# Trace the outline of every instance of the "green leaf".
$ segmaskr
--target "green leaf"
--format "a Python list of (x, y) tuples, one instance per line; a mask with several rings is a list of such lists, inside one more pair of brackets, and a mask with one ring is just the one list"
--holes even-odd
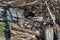
[(0, 26), (0, 37), (4, 31), (5, 30), (3, 26)]
[(6, 24), (10, 24), (12, 22), (10, 20), (6, 20), (5, 22)]

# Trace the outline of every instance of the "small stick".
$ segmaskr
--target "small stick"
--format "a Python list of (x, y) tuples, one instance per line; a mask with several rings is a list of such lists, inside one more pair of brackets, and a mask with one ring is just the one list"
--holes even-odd
[(52, 12), (51, 12), (49, 7), (46, 1), (45, 2), (47, 6), (47, 10), (48, 8), (49, 13), (54, 24), (56, 24), (54, 19), (52, 18), (54, 18)]

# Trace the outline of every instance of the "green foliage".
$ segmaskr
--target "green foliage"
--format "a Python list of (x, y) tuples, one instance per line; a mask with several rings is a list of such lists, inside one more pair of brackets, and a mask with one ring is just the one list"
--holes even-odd
[[(0, 36), (1, 36), (3, 32), (4, 34), (4, 30), (5, 30), (3, 26), (4, 25), (0, 25)], [(11, 22), (10, 20), (7, 20), (3, 22), (9, 25)], [(2, 22), (2, 24), (3, 24), (3, 23)]]
[(5, 30), (3, 26), (0, 26), (0, 37), (4, 31)]
[(3, 21), (7, 24), (10, 24), (12, 22), (9, 20)]

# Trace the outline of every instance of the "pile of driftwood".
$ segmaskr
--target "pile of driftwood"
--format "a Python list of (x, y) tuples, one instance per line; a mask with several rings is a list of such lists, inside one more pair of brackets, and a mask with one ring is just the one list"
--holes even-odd
[[(58, 30), (60, 25), (60, 15), (59, 17), (60, 13), (59, 15), (60, 11), (60, 7), (59, 9), (60, 5), (59, 6), (60, 2), (60, 1), (56, 0), (5, 0), (7, 1), (0, 0), (0, 12), (1, 16), (4, 10), (2, 9), (5, 8), (9, 11), (7, 11), (7, 17), (9, 21), (10, 19), (11, 23), (10, 22), (9, 26), (11, 30), (10, 29), (11, 33), (11, 40), (56, 40), (60, 39), (59, 35), (60, 35), (59, 33), (60, 31)], [(4, 20), (3, 19), (1, 19), (5, 17), (0, 17), (1, 18), (0, 21)], [(3, 27), (5, 25), (4, 23)]]

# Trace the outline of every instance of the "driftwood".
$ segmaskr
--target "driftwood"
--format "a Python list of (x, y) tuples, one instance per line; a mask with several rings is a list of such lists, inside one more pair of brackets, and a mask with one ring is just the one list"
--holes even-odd
[[(25, 29), (17, 26), (16, 24), (15, 25), (10, 25), (11, 29), (12, 38), (11, 38), (13, 40), (13, 38), (15, 38), (16, 37), (17, 39), (16, 40), (18, 40), (18, 38), (21, 38), (19, 40), (21, 39), (21, 40), (31, 40), (32, 39), (32, 40), (37, 40), (36, 36), (39, 36), (41, 34), (36, 31), (32, 31), (32, 30)], [(17, 38), (18, 35), (18, 38)]]
[(52, 19), (54, 24), (56, 24), (54, 19), (52, 18), (54, 18), (51, 11), (50, 10), (49, 6), (46, 1), (45, 2), (47, 6), (47, 8), (51, 17), (51, 19)]
[[(20, 1), (19, 2), (15, 2), (15, 1), (13, 2), (13, 1), (9, 1), (7, 0), (7, 1), (0, 1), (0, 3), (2, 3), (2, 4), (0, 4), (0, 7), (7, 7), (7, 9), (9, 9), (11, 11), (10, 13), (12, 14), (13, 17), (9, 16), (10, 14), (8, 13), (9, 15), (7, 16), (8, 17), (8, 16), (12, 18), (14, 22), (13, 23), (15, 23), (15, 24), (10, 24), (11, 32), (12, 35), (11, 35), (12, 36), (12, 40), (14, 40), (15, 39), (15, 40), (32, 40), (33, 39), (33, 40), (38, 40), (39, 39), (39, 40), (43, 40), (43, 38), (40, 38), (40, 34), (42, 37), (43, 35), (41, 35), (42, 33), (44, 34), (46, 40), (53, 40), (53, 36), (55, 36), (54, 33), (56, 34), (56, 36), (58, 36), (58, 40), (60, 38), (59, 36), (60, 36), (60, 29), (59, 29), (59, 26), (57, 26), (58, 23), (56, 23), (56, 21), (55, 21), (58, 17), (56, 17), (56, 16), (58, 16), (58, 15), (56, 15), (57, 14), (57, 12), (60, 13), (58, 12), (59, 11), (59, 7), (57, 6), (58, 4), (57, 3), (56, 4), (54, 2), (49, 1), (47, 2), (47, 1), (44, 1), (42, 2), (42, 1), (40, 1), (38, 2), (37, 0), (36, 1), (35, 0), (33, 1), (33, 0), (31, 0), (31, 2), (27, 0), (27, 2), (25, 0), (24, 1), (22, 0), (21, 1), (23, 1), (23, 2), (21, 2), (21, 4), (20, 4)], [(0, 21), (3, 21), (3, 18), (0, 18)], [(54, 28), (53, 27), (49, 27), (48, 25), (54, 26)], [(24, 23), (25, 21), (28, 21), (26, 23)], [(33, 15), (31, 16), (31, 14), (34, 14), (34, 16)], [(19, 8), (16, 8), (16, 7), (19, 7)], [(20, 9), (20, 7), (23, 7)], [(43, 33), (43, 31), (46, 33)], [(17, 14), (17, 16), (15, 16)], [(23, 15), (21, 15), (22, 13)], [(24, 14), (26, 14), (25, 16)], [(27, 17), (25, 17), (27, 15)], [(55, 16), (54, 18), (53, 16)], [(20, 20), (22, 20), (21, 22)], [(51, 20), (53, 20), (53, 22)], [(22, 23), (22, 21), (24, 22)], [(21, 23), (20, 25), (19, 23)], [(18, 26), (17, 24), (19, 24)], [(15, 10), (15, 11), (12, 10)], [(16, 13), (15, 13), (16, 10)], [(24, 16), (24, 17), (21, 17)], [(10, 8), (12, 8), (10, 9)], [(28, 18), (30, 18), (28, 19)], [(53, 23), (55, 23), (53, 24)], [(44, 30), (44, 29), (46, 29)], [(57, 35), (57, 34), (59, 34)], [(51, 36), (51, 35), (53, 35)], [(19, 39), (19, 38), (21, 38)], [(18, 1), (18, 0), (17, 0)], [(3, 2), (3, 3), (2, 2)], [(58, 11), (57, 10), (58, 10)], [(22, 11), (22, 12), (21, 12)], [(56, 13), (56, 14), (55, 14)], [(13, 15), (14, 14), (14, 15)], [(19, 14), (20, 14), (20, 15)], [(55, 15), (54, 14), (55, 14)], [(28, 17), (28, 18), (27, 18)], [(55, 18), (56, 17), (56, 18)], [(55, 19), (54, 19), (55, 18)], [(16, 21), (16, 22), (15, 21)], [(18, 22), (17, 21), (18, 21)], [(51, 22), (50, 21), (51, 21)], [(48, 26), (48, 27), (47, 26)], [(46, 28), (47, 27), (47, 28)], [(14, 38), (14, 39), (13, 38)], [(15, 39), (16, 38), (16, 39)], [(49, 39), (48, 39), (49, 38)], [(55, 39), (55, 38), (54, 39)]]
[(11, 33), (14, 35), (11, 36), (18, 35), (19, 35), (20, 38), (26, 38), (27, 37), (32, 38), (36, 38), (36, 36), (35, 35), (31, 35), (31, 34), (18, 31), (12, 30), (11, 29)]
[(53, 34), (54, 36), (53, 27), (48, 26), (45, 30), (45, 40), (53, 40), (54, 37)]
[[(30, 38), (35, 39), (37, 38), (35, 36), (30, 34), (17, 31), (14, 32), (18, 33), (11, 36), (17, 37), (18, 36), (20, 38), (29, 38), (32, 39)], [(10, 31), (13, 32), (15, 31)]]
[(17, 5), (19, 4), (12, 4), (14, 5), (10, 4), (12, 5), (8, 6), (9, 5), (8, 2), (5, 2), (5, 4), (0, 4), (0, 7), (16, 7), (20, 7), (28, 5), (32, 5), (38, 2), (39, 1), (35, 1), (30, 3), (25, 4), (27, 3), (21, 4)]
[(35, 31), (22, 28), (21, 28), (17, 26), (10, 25), (11, 29), (14, 30), (21, 31), (22, 32), (27, 33), (38, 36), (40, 35), (39, 31)]

